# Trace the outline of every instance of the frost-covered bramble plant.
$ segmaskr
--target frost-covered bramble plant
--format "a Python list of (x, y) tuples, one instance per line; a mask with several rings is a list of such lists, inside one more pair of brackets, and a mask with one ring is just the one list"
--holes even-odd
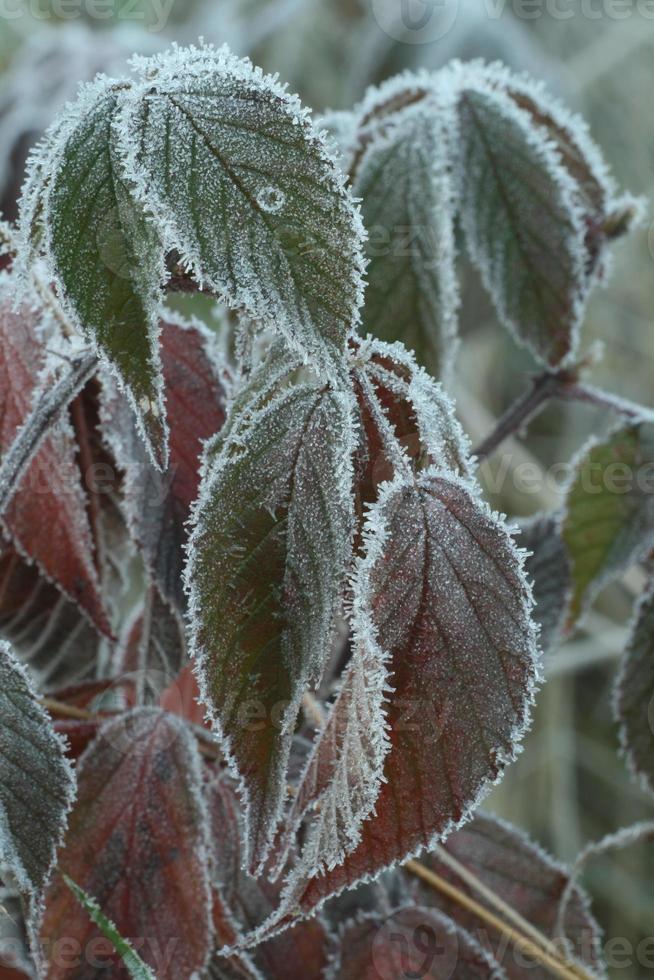
[[(550, 646), (585, 610), (598, 588), (654, 548), (652, 491), (639, 478), (625, 495), (587, 478), (621, 460), (639, 477), (654, 463), (652, 416), (581, 382), (577, 346), (586, 297), (605, 271), (608, 244), (630, 226), (638, 207), (616, 191), (584, 127), (531, 83), (496, 66), (454, 64), (435, 75), (403, 76), (370, 92), (354, 112), (329, 116), (321, 130), (281, 84), (223, 50), (200, 47), (134, 61), (131, 79), (97, 78), (61, 115), (32, 157), (17, 228), (4, 227), (8, 263), (0, 278), (0, 513), (3, 519), (0, 564), (0, 850), (9, 922), (0, 952), (12, 976), (193, 978), (584, 977), (604, 975), (598, 930), (575, 878), (512, 827), (476, 809), (516, 753), (539, 679), (539, 645)], [(475, 463), (530, 419), (548, 398), (586, 399), (614, 408), (618, 420), (607, 441), (590, 444), (579, 456), (564, 511), (512, 528), (482, 500)], [(443, 384), (457, 347), (457, 247), (478, 267), (501, 320), (542, 364), (542, 373), (473, 455)], [(652, 585), (642, 601), (616, 702), (629, 761), (652, 789)], [(201, 293), (216, 310), (216, 330), (171, 312), (170, 293)]]

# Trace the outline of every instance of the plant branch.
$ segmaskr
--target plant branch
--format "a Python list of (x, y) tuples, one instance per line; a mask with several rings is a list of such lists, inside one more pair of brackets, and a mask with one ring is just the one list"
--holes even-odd
[(585, 403), (612, 411), (627, 418), (654, 421), (654, 411), (638, 404), (615, 396), (599, 388), (578, 382), (578, 375), (582, 365), (577, 367), (546, 371), (533, 378), (530, 388), (521, 395), (515, 401), (500, 418), (493, 429), (474, 451), (474, 455), (481, 462), (488, 458), (506, 439), (520, 432), (540, 413), (549, 402), (555, 399)]
[[(533, 378), (530, 388), (515, 401), (500, 418), (491, 432), (474, 451), (473, 455), (481, 462), (490, 456), (501, 443), (521, 430), (533, 420), (551, 399), (559, 393), (565, 383), (561, 373), (547, 371)], [(566, 372), (565, 377), (569, 379), (570, 375)]]
[(576, 964), (562, 958), (558, 951), (543, 948), (541, 944), (544, 937), (539, 937), (538, 943), (522, 934), (491, 911), (416, 860), (409, 860), (405, 865), (406, 869), (430, 886), (482, 920), (506, 938), (525, 955), (531, 956), (548, 969), (554, 976), (567, 980), (592, 980), (592, 975)]

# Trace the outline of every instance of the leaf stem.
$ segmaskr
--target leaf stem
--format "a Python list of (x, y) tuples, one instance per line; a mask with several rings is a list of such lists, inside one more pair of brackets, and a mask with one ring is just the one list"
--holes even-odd
[(558, 373), (547, 371), (533, 378), (530, 388), (521, 395), (517, 399), (500, 418), (491, 432), (474, 451), (473, 455), (481, 462), (490, 456), (500, 444), (529, 424), (545, 406), (548, 401), (557, 394), (563, 383)]
[(558, 952), (551, 952), (540, 945), (543, 937), (539, 937), (539, 944), (521, 933), (478, 902), (416, 860), (410, 860), (405, 863), (405, 868), (424, 882), (485, 922), (506, 938), (524, 954), (535, 958), (554, 975), (565, 980), (593, 980), (592, 975), (580, 967), (562, 958)]
[(57, 715), (70, 719), (88, 721), (96, 721), (100, 720), (99, 716), (94, 714), (90, 711), (73, 706), (48, 697), (40, 697), (40, 703), (50, 714)]
[(545, 371), (533, 377), (531, 385), (507, 410), (500, 418), (491, 432), (474, 451), (473, 455), (481, 462), (488, 458), (506, 439), (518, 433), (528, 425), (552, 399), (580, 402), (607, 409), (631, 419), (639, 419), (654, 421), (654, 411), (638, 404), (617, 397), (599, 388), (578, 382), (578, 377), (582, 364), (576, 367)]

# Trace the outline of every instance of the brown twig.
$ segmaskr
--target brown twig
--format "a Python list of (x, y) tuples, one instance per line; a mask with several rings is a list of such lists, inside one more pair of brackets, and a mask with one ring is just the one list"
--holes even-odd
[(630, 419), (643, 419), (654, 420), (654, 412), (648, 408), (617, 397), (599, 388), (579, 382), (578, 377), (581, 366), (580, 367), (545, 371), (533, 378), (530, 388), (521, 395), (517, 399), (500, 418), (491, 432), (473, 451), (479, 462), (483, 462), (508, 438), (515, 435), (525, 428), (544, 408), (552, 400), (574, 401), (609, 410)]
[(553, 397), (557, 395), (567, 382), (571, 380), (569, 374), (547, 371), (533, 378), (530, 388), (515, 401), (500, 418), (492, 431), (473, 452), (480, 462), (488, 458), (501, 443), (528, 425)]

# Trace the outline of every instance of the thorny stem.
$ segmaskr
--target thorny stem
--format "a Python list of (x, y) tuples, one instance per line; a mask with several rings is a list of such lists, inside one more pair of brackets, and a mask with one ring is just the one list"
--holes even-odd
[(473, 452), (479, 462), (483, 462), (508, 438), (520, 432), (539, 414), (550, 401), (555, 399), (580, 402), (611, 410), (628, 418), (637, 419), (654, 419), (653, 413), (647, 409), (634, 403), (618, 398), (609, 393), (578, 381), (579, 367), (545, 371), (533, 378), (530, 388), (521, 395), (515, 401), (500, 418), (491, 432)]
[(592, 980), (592, 975), (578, 965), (562, 958), (558, 951), (553, 952), (525, 936), (485, 907), (428, 868), (415, 860), (409, 860), (404, 866), (407, 870), (438, 891), (488, 924), (502, 935), (524, 954), (533, 957), (550, 971), (554, 976), (567, 980)]

